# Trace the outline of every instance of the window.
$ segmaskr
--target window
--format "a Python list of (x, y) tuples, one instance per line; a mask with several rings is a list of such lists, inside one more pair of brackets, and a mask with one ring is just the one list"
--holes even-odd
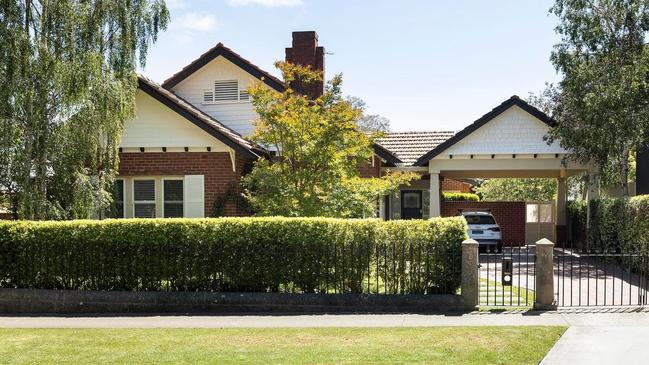
[(120, 179), (114, 181), (113, 192), (114, 218), (124, 218), (124, 180)]
[(225, 102), (240, 101), (246, 101), (250, 99), (249, 93), (244, 89), (240, 89), (239, 82), (238, 80), (216, 80), (214, 84), (214, 89), (207, 89), (203, 90), (203, 103)]
[(483, 225), (491, 225), (496, 224), (495, 219), (490, 215), (466, 215), (465, 218), (468, 224)]
[(429, 218), (430, 208), (430, 191), (428, 190), (423, 190), (422, 193), (422, 217), (423, 219), (427, 219)]
[(417, 209), (421, 208), (420, 193), (418, 192), (404, 192), (402, 195), (402, 204), (403, 208), (410, 209)]
[(552, 206), (552, 204), (540, 204), (539, 207), (540, 207), (539, 212), (540, 217), (539, 221), (544, 223), (548, 223), (553, 221)]
[(526, 222), (529, 223), (537, 223), (538, 221), (538, 204), (527, 204), (526, 209), (526, 217), (527, 215)]
[(155, 189), (155, 180), (151, 179), (145, 180), (133, 180), (134, 212), (134, 217), (139, 218), (156, 218)]
[(183, 205), (183, 180), (177, 179), (163, 179), (164, 215), (165, 218), (184, 217)]
[(553, 205), (550, 203), (528, 203), (526, 207), (527, 213), (526, 223), (549, 223), (553, 222)]

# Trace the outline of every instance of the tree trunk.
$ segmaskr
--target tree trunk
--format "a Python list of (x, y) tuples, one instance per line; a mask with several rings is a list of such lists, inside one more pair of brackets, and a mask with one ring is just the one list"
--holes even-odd
[(622, 195), (625, 199), (629, 197), (628, 181), (629, 173), (629, 147), (624, 147), (622, 152), (621, 171), (620, 176), (622, 185)]

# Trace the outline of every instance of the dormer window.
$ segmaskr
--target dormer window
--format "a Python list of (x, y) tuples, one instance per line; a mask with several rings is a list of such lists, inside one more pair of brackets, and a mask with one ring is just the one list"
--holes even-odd
[(239, 80), (216, 80), (214, 84), (214, 90), (207, 89), (203, 91), (203, 104), (227, 102), (245, 101), (249, 100), (249, 93), (244, 89), (242, 90), (239, 85)]

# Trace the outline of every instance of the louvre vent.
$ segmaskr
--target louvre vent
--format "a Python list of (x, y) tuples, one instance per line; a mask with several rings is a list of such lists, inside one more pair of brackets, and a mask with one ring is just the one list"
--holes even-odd
[(226, 81), (215, 81), (214, 100), (215, 102), (224, 101), (237, 101), (239, 98), (239, 91), (238, 80), (228, 80)]
[(214, 91), (212, 90), (204, 90), (203, 93), (203, 102), (206, 103), (210, 103), (214, 101)]
[(249, 100), (250, 98), (250, 97), (249, 93), (245, 90), (241, 90), (240, 93), (240, 100)]

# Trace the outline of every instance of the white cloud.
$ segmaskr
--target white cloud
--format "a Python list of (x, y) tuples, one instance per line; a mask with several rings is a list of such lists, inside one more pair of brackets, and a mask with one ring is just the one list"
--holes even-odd
[(213, 15), (190, 12), (184, 14), (177, 20), (172, 20), (171, 24), (175, 25), (181, 29), (192, 31), (210, 31), (215, 29), (219, 25), (216, 19)]
[(258, 5), (269, 7), (296, 6), (299, 6), (303, 4), (302, 0), (228, 0), (228, 3), (233, 6)]

